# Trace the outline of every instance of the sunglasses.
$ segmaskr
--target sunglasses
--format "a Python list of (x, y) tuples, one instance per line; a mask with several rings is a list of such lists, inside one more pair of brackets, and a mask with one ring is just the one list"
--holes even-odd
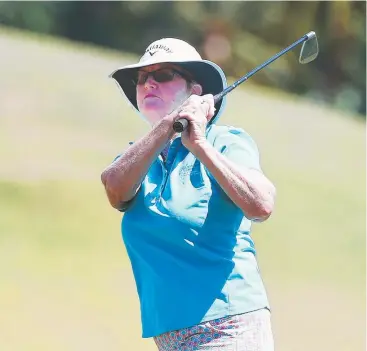
[(172, 81), (176, 75), (180, 76), (185, 79), (189, 81), (191, 81), (187, 74), (186, 76), (184, 73), (174, 69), (161, 69), (151, 72), (147, 72), (139, 71), (136, 79), (134, 83), (137, 85), (141, 85), (145, 84), (149, 76), (152, 76), (155, 81), (159, 83), (163, 83)]

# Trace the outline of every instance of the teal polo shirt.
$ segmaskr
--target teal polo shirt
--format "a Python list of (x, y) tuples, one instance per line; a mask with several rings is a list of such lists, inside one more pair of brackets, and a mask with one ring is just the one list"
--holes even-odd
[[(152, 337), (170, 331), (192, 326), (205, 321), (264, 308), (269, 308), (267, 296), (257, 263), (255, 246), (250, 234), (251, 222), (235, 204), (227, 196), (213, 177), (199, 160), (182, 145), (180, 136), (172, 142), (165, 163), (160, 156), (153, 162), (136, 196), (124, 213), (121, 225), (123, 239), (131, 264), (141, 305), (142, 337)], [(239, 166), (254, 168), (261, 171), (258, 148), (252, 138), (242, 129), (212, 124), (207, 131), (207, 139), (217, 150)]]

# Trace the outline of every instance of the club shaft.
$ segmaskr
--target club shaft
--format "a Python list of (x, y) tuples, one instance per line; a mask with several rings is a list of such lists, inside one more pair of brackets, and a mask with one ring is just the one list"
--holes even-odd
[[(291, 50), (298, 45), (304, 42), (314, 35), (314, 32), (309, 32), (296, 41), (273, 56), (264, 62), (260, 65), (256, 67), (231, 85), (219, 93), (214, 96), (214, 102), (215, 104), (231, 91), (241, 84), (247, 80), (256, 73), (273, 62), (286, 53)], [(181, 132), (188, 127), (188, 121), (185, 119), (179, 119), (173, 124), (173, 129), (177, 132)]]
[(217, 102), (227, 94), (241, 84), (251, 77), (256, 73), (273, 62), (286, 53), (291, 50), (298, 45), (302, 43), (308, 39), (308, 35), (306, 34), (298, 40), (270, 58), (264, 62), (260, 65), (256, 67), (238, 80), (218, 94), (214, 96), (215, 103)]

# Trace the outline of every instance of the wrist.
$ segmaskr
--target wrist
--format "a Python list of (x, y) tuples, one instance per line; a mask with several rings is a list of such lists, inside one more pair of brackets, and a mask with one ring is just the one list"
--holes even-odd
[(204, 155), (211, 151), (213, 148), (213, 146), (208, 142), (206, 138), (205, 138), (202, 140), (196, 141), (194, 145), (192, 146), (190, 151), (194, 154), (194, 156), (198, 158), (199, 159)]
[(154, 125), (153, 129), (159, 130), (160, 132), (166, 136), (167, 140), (169, 140), (175, 135), (175, 131), (173, 129), (173, 122), (169, 120), (169, 119), (164, 117), (160, 120)]

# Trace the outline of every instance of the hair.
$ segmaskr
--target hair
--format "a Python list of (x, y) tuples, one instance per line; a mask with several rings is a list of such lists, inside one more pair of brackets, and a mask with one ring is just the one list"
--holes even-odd
[(172, 68), (177, 70), (180, 74), (181, 72), (181, 76), (186, 82), (187, 91), (189, 91), (194, 85), (199, 84), (194, 78), (192, 74), (192, 73), (185, 69), (181, 66), (176, 64), (172, 64), (173, 67)]
[(188, 71), (184, 69), (183, 70), (181, 66), (179, 71), (182, 72), (182, 78), (185, 79), (187, 88), (189, 91), (194, 85), (198, 84), (200, 85), (194, 78), (192, 74)]
[(188, 90), (190, 90), (193, 86), (193, 85), (197, 84), (197, 82), (193, 80), (189, 80), (185, 79), (186, 81), (186, 85)]

